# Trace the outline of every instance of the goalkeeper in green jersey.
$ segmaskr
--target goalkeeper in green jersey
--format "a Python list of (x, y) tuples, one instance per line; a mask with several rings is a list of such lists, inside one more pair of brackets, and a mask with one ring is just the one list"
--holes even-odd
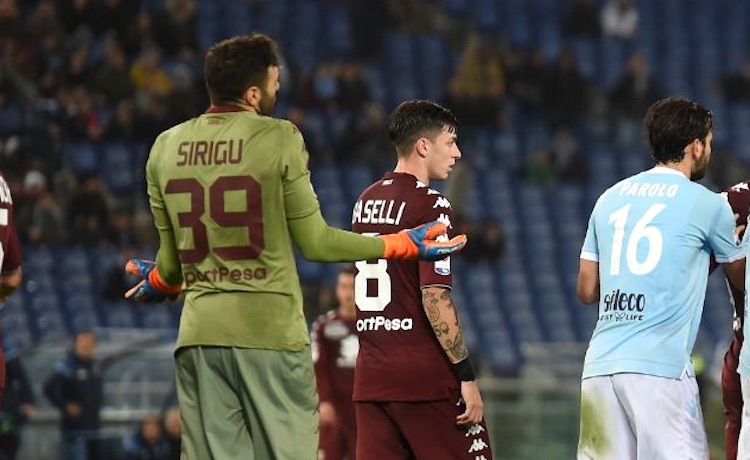
[(205, 59), (205, 81), (212, 105), (204, 114), (163, 132), (154, 143), (145, 169), (151, 210), (161, 239), (156, 261), (130, 260), (126, 269), (144, 279), (125, 295), (143, 303), (160, 301), (186, 293), (175, 352), (177, 389), (183, 424), (183, 456), (189, 459), (276, 459), (313, 460), (317, 458), (318, 422), (314, 374), (292, 241), (309, 260), (337, 262), (384, 258), (440, 259), (464, 247), (465, 235), (441, 243), (434, 240), (445, 231), (445, 225), (435, 222), (396, 234), (377, 237), (365, 236), (329, 227), (322, 217), (309, 177), (308, 156), (301, 134), (291, 122), (270, 117), (279, 87), (279, 59), (276, 43), (265, 35), (255, 34), (222, 41), (209, 50)]

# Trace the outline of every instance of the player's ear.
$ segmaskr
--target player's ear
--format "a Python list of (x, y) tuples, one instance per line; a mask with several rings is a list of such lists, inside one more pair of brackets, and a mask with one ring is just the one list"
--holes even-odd
[(254, 108), (258, 107), (262, 96), (262, 94), (258, 86), (252, 85), (245, 92), (243, 96), (244, 102)]
[(415, 146), (415, 150), (420, 157), (424, 157), (427, 155), (428, 151), (428, 141), (425, 137), (421, 137), (417, 139)]

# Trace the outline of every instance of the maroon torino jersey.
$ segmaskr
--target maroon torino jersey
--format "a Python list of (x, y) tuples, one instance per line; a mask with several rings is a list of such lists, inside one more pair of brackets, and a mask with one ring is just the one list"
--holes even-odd
[[(723, 192), (727, 199), (734, 213), (738, 215), (736, 221), (738, 225), (747, 225), (748, 219), (748, 213), (750, 206), (750, 181), (745, 181), (734, 185)], [(735, 321), (734, 328), (735, 334), (742, 335), (742, 329), (741, 324), (744, 317), (744, 292), (733, 289), (730, 285), (729, 289), (734, 310), (734, 315)], [(712, 258), (712, 264), (711, 269), (715, 268), (715, 263)]]
[(21, 262), (21, 253), (19, 240), (15, 228), (13, 212), (13, 204), (9, 187), (0, 173), (0, 245), (0, 272), (7, 273), (19, 267)]
[[(452, 287), (449, 259), (437, 262), (380, 260), (356, 262), (358, 272), (355, 278), (355, 298), (357, 306), (357, 329), (360, 339), (360, 349), (355, 376), (354, 401), (419, 401), (444, 399), (461, 386), (450, 370), (450, 364), (430, 325), (422, 306), (420, 288), (427, 286)], [(352, 230), (361, 233), (390, 234), (436, 220), (444, 222), (450, 228), (452, 213), (449, 201), (438, 192), (427, 187), (410, 174), (389, 172), (363, 192), (355, 205), (352, 220)]]
[(319, 316), (313, 324), (311, 332), (311, 344), (317, 385), (320, 400), (335, 403), (351, 403), (355, 367), (359, 346), (354, 320), (345, 320), (336, 311), (331, 311), (326, 314)]

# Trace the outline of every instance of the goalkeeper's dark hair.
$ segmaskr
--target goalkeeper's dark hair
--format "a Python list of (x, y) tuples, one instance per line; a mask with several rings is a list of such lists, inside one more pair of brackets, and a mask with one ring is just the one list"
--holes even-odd
[(241, 99), (249, 87), (254, 86), (263, 87), (268, 77), (268, 67), (279, 66), (280, 61), (277, 43), (267, 36), (262, 34), (249, 34), (224, 40), (211, 47), (206, 54), (204, 66), (205, 81), (209, 97), (212, 104), (219, 104), (233, 102)]
[(409, 100), (401, 103), (390, 116), (389, 125), (389, 137), (399, 156), (407, 155), (411, 150), (418, 139), (424, 137), (434, 140), (445, 127), (451, 132), (455, 132), (458, 127), (458, 120), (450, 110), (436, 103), (425, 100)]
[(650, 147), (652, 157), (657, 164), (679, 162), (683, 160), (685, 147), (696, 139), (705, 144), (706, 138), (713, 129), (713, 115), (711, 111), (691, 100), (680, 98), (667, 98), (654, 103), (648, 108), (644, 121), (644, 129), (647, 141)]

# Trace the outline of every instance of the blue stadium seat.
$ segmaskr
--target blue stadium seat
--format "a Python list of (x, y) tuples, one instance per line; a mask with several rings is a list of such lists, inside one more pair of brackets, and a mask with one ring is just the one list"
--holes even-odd
[(107, 304), (103, 309), (105, 313), (106, 321), (106, 326), (114, 328), (132, 328), (137, 326), (136, 315), (134, 311), (136, 305), (126, 302), (115, 303)]
[(78, 174), (95, 172), (99, 170), (100, 154), (91, 143), (85, 142), (79, 142), (77, 143), (67, 143), (63, 145), (62, 159), (63, 163), (70, 168), (73, 172)]
[(141, 310), (141, 315), (143, 327), (148, 328), (170, 328), (174, 327), (173, 318), (169, 310), (170, 305), (153, 305)]
[(103, 146), (102, 160), (100, 166), (100, 174), (109, 191), (115, 195), (120, 196), (125, 196), (134, 192), (136, 176), (135, 163), (135, 152), (133, 152), (128, 144), (120, 143), (112, 143)]

